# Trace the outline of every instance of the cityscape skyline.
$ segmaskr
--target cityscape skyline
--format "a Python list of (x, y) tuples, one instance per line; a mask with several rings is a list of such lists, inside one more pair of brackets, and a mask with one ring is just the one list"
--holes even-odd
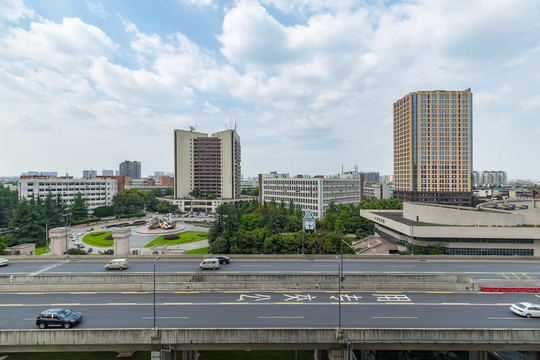
[(4, 98), (0, 100), (1, 176), (17, 176), (32, 169), (80, 176), (85, 169), (115, 169), (123, 159), (136, 159), (153, 171), (173, 171), (174, 162), (174, 129), (188, 130), (191, 125), (201, 132), (212, 133), (236, 127), (242, 142), (242, 174), (248, 178), (274, 170), (296, 174), (333, 174), (352, 169), (392, 174), (392, 102), (413, 91), (438, 89), (463, 90), (470, 87), (476, 96), (473, 106), (473, 170), (504, 169), (510, 178), (540, 179), (540, 169), (526, 165), (524, 154), (533, 152), (540, 129), (536, 115), (540, 107), (536, 66), (540, 61), (540, 4), (526, 0), (512, 2), (406, 1), (363, 3), (324, 1), (309, 4), (303, 1), (169, 1), (133, 4), (126, 0), (104, 3), (57, 0), (52, 4), (34, 0), (11, 0), (0, 3), (0, 88)]

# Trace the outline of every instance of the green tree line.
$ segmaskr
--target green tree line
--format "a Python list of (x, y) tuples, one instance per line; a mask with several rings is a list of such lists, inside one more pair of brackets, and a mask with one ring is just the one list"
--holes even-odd
[[(330, 205), (327, 211), (325, 220), (317, 220), (317, 231), (313, 233), (307, 233), (302, 230), (302, 212), (300, 206), (294, 206), (292, 200), (289, 204), (272, 202), (261, 204), (256, 200), (223, 204), (217, 208), (216, 219), (210, 229), (211, 253), (248, 254), (296, 254), (300, 253), (313, 254), (335, 254), (340, 252), (342, 234), (355, 234), (358, 239), (374, 233), (374, 223), (359, 216), (360, 209), (402, 209), (402, 203), (396, 199), (371, 200), (367, 198), (357, 205), (349, 204)], [(349, 246), (343, 246), (344, 253), (355, 253)], [(343, 237), (344, 241), (350, 244), (349, 237)]]

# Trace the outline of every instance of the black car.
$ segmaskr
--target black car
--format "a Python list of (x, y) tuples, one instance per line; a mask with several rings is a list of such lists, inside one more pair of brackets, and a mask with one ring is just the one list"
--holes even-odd
[(215, 256), (214, 258), (219, 260), (219, 264), (228, 264), (230, 262), (230, 258), (227, 256)]
[(57, 309), (48, 309), (42, 312), (36, 319), (36, 324), (39, 328), (43, 329), (49, 326), (63, 327), (67, 329), (79, 323), (83, 319), (83, 314), (78, 312), (73, 311), (69, 309), (61, 308)]

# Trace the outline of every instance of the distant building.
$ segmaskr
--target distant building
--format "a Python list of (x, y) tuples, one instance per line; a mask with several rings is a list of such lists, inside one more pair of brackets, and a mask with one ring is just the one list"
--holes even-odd
[(254, 180), (243, 180), (245, 181), (241, 181), (241, 188), (243, 193), (245, 193), (247, 191), (251, 191), (255, 189), (259, 185), (258, 181)]
[(174, 177), (167, 176), (163, 176), (163, 175), (158, 177), (158, 184), (159, 186), (174, 187)]
[(114, 176), (114, 170), (102, 170), (102, 176)]
[(331, 203), (337, 204), (352, 204), (356, 205), (362, 200), (364, 176), (358, 173), (348, 173), (322, 177), (324, 176), (307, 177), (300, 175), (294, 178), (289, 177), (272, 171), (270, 174), (259, 174), (259, 201), (261, 203), (274, 201), (279, 204), (283, 201), (287, 207), (292, 199), (294, 205), (300, 205), (305, 215), (309, 210), (313, 216), (318, 219), (324, 219), (326, 215), (326, 211)]
[(379, 199), (387, 199), (391, 198), (391, 189), (390, 185), (364, 181), (363, 196), (364, 198)]
[(165, 172), (160, 171), (158, 172), (154, 172), (154, 177), (158, 177), (166, 175), (165, 174)]
[[(506, 171), (483, 171), (480, 173), (476, 172), (478, 177), (477, 180), (479, 182), (474, 182), (480, 186), (502, 186), (508, 184)], [(473, 173), (473, 180), (474, 178), (474, 171)]]
[(365, 182), (375, 183), (379, 183), (380, 181), (380, 177), (378, 172), (362, 172), (360, 173), (364, 175)]
[(393, 183), (394, 176), (392, 175), (383, 175), (381, 176), (380, 177), (380, 182), (383, 183), (387, 184), (389, 183)]
[(95, 178), (97, 175), (97, 171), (95, 170), (83, 170), (83, 178)]
[(124, 191), (127, 186), (129, 186), (129, 185), (131, 181), (131, 177), (123, 176), (118, 176), (114, 175), (116, 176), (97, 176), (97, 178), (104, 179), (112, 179), (117, 181), (118, 187), (118, 192), (120, 192)]
[(132, 178), (133, 179), (137, 179), (141, 178), (141, 163), (137, 161), (127, 161), (127, 160), (119, 164), (119, 172), (120, 176), (128, 176)]
[(117, 181), (113, 179), (87, 178), (75, 179), (71, 177), (24, 176), (20, 176), (18, 191), (20, 199), (40, 198), (44, 200), (50, 192), (53, 197), (60, 195), (64, 203), (69, 206), (73, 204), (75, 199), (79, 193), (86, 199), (86, 205), (91, 214), (96, 207), (112, 205), (112, 199), (118, 192), (118, 186)]
[(174, 192), (176, 198), (190, 197), (189, 193), (195, 189), (199, 190), (200, 198), (207, 198), (210, 193), (218, 198), (231, 199), (239, 198), (241, 194), (241, 153), (240, 138), (234, 129), (214, 133), (210, 137), (206, 134), (193, 131), (175, 130), (174, 135), (175, 181)]
[(45, 172), (31, 171), (26, 172), (28, 173), (24, 173), (21, 175), (26, 176), (58, 176), (57, 172)]
[(461, 206), (472, 206), (472, 137), (473, 97), (471, 91), (468, 89), (464, 91), (451, 91), (441, 90), (412, 92), (393, 103), (394, 179), (394, 196), (402, 201), (449, 204)]

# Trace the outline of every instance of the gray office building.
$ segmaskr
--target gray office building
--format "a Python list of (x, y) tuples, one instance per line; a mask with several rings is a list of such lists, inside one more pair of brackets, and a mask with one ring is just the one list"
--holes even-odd
[(141, 163), (137, 161), (127, 161), (127, 160), (119, 164), (119, 175), (122, 176), (128, 176), (132, 178), (133, 179), (140, 179), (141, 177)]

